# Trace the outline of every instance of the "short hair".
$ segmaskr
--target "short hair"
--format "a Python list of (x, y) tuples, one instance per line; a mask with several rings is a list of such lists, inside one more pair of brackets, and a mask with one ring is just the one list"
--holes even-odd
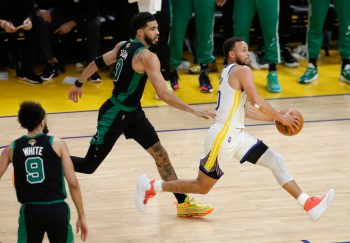
[(154, 16), (151, 13), (147, 12), (140, 12), (134, 16), (133, 17), (130, 24), (131, 34), (133, 38), (135, 37), (138, 29), (144, 28), (147, 24), (149, 22), (155, 21), (156, 20)]
[(226, 58), (228, 54), (230, 50), (231, 50), (236, 46), (234, 45), (238, 42), (245, 41), (241, 38), (237, 37), (232, 37), (226, 40), (225, 41), (223, 45), (223, 52), (225, 56)]
[(46, 112), (45, 111), (40, 104), (32, 101), (25, 101), (21, 103), (20, 108), (18, 112), (18, 120), (22, 127), (26, 129), (30, 132), (34, 130), (42, 121), (45, 117)]

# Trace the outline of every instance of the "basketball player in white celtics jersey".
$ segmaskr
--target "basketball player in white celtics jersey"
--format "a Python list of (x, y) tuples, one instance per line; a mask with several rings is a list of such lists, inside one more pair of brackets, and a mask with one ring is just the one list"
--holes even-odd
[(228, 63), (223, 70), (221, 76), (216, 109), (217, 111), (216, 120), (215, 124), (211, 126), (205, 140), (205, 150), (204, 157), (200, 162), (198, 177), (194, 180), (176, 180), (172, 181), (152, 180), (148, 179), (146, 175), (141, 175), (137, 181), (136, 206), (139, 211), (144, 210), (148, 200), (160, 192), (188, 193), (207, 194), (223, 174), (223, 171), (219, 168), (219, 163), (230, 160), (234, 157), (242, 163), (248, 162), (268, 168), (282, 188), (286, 190), (303, 208), (310, 216), (311, 221), (316, 221), (323, 215), (333, 198), (335, 193), (334, 189), (330, 189), (325, 195), (319, 197), (311, 196), (303, 192), (287, 169), (283, 157), (275, 152), (260, 140), (259, 140), (244, 132), (244, 116), (257, 120), (273, 122), (275, 119), (294, 130), (299, 125), (300, 120), (289, 113), (281, 114), (269, 105), (264, 99), (260, 97), (256, 89), (253, 78), (253, 73), (249, 66), (249, 58), (248, 45), (241, 39), (233, 37), (228, 39), (224, 43), (223, 50)]

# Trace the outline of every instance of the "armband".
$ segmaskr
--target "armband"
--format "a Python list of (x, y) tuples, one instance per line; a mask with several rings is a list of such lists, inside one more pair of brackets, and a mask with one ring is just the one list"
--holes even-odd
[(78, 78), (74, 83), (75, 86), (79, 88), (81, 88), (83, 85), (83, 83), (79, 82)]
[(99, 56), (95, 58), (95, 62), (96, 66), (100, 69), (108, 67), (107, 66), (103, 59), (102, 55), (100, 56)]

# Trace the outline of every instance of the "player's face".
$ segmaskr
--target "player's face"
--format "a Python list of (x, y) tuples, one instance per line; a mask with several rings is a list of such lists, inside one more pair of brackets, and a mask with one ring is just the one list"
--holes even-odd
[(249, 58), (248, 44), (243, 41), (239, 42), (238, 42), (235, 44), (234, 51), (236, 58), (236, 63), (242, 65), (249, 65), (250, 63), (250, 56)]
[(147, 44), (151, 46), (156, 45), (158, 42), (159, 37), (159, 33), (157, 21), (150, 21), (152, 22), (148, 22), (146, 27), (144, 29), (144, 37)]

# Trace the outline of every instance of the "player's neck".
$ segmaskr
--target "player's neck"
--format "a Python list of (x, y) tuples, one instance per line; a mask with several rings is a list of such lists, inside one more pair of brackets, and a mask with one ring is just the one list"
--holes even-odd
[(142, 43), (146, 48), (149, 48), (150, 46), (145, 40), (137, 36), (136, 37), (135, 39)]
[(43, 133), (43, 129), (42, 128), (38, 128), (30, 132), (28, 132), (27, 136), (28, 136), (32, 137), (37, 135), (41, 133)]

